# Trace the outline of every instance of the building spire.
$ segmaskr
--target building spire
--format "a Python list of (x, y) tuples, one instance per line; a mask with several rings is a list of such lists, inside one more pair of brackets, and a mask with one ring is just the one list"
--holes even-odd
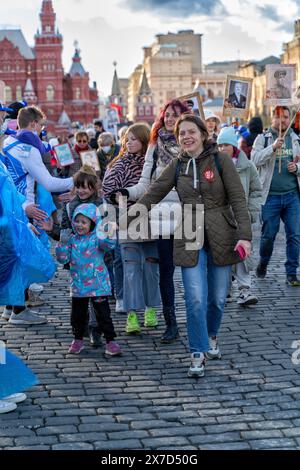
[(151, 94), (151, 89), (150, 89), (146, 74), (145, 70), (144, 68), (143, 73), (140, 87), (139, 94), (140, 95), (147, 95)]
[(36, 103), (37, 101), (37, 97), (34, 91), (33, 85), (31, 80), (30, 75), (29, 75), (26, 82), (24, 92), (24, 99), (27, 103), (32, 104)]
[(114, 73), (113, 79), (111, 96), (121, 96), (121, 92), (120, 85), (116, 69), (117, 63), (118, 62), (114, 61), (113, 64), (115, 68)]
[(56, 15), (53, 8), (52, 0), (43, 0), (41, 10), (40, 17), (42, 28), (42, 35), (54, 35), (55, 33), (55, 27)]
[(87, 73), (86, 72), (82, 64), (81, 63), (81, 57), (80, 55), (81, 51), (79, 48), (79, 43), (76, 39), (74, 42), (75, 51), (74, 55), (72, 59), (73, 62), (70, 70), (69, 73), (72, 76), (78, 75), (83, 76)]

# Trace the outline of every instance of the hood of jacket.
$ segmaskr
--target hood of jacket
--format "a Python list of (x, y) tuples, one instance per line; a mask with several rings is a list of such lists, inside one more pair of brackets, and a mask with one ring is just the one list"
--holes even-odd
[(95, 204), (89, 204), (86, 203), (79, 205), (75, 210), (72, 217), (72, 222), (73, 230), (75, 230), (74, 225), (75, 219), (78, 214), (81, 214), (93, 221), (96, 225), (97, 223), (97, 218), (98, 220), (97, 212), (97, 208)]
[(247, 157), (245, 153), (241, 149), (239, 154), (236, 166), (237, 172), (242, 171), (252, 166), (251, 163), (251, 162)]

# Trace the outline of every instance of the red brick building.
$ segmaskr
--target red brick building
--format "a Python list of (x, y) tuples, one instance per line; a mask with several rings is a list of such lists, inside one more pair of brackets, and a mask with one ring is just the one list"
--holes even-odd
[(56, 15), (53, 8), (52, 0), (43, 0), (40, 13), (41, 29), (36, 32), (34, 48), (30, 48), (25, 39), (21, 30), (17, 29), (0, 30), (0, 78), (5, 84), (5, 99), (7, 103), (18, 100), (25, 99), (28, 103), (36, 104), (41, 107), (48, 117), (48, 129), (60, 134), (66, 131), (72, 121), (78, 121), (84, 125), (90, 123), (99, 116), (98, 105), (98, 94), (95, 81), (93, 89), (89, 87), (89, 74), (83, 67), (77, 43), (75, 43), (75, 52), (69, 73), (65, 74), (62, 63), (63, 37), (56, 28)]

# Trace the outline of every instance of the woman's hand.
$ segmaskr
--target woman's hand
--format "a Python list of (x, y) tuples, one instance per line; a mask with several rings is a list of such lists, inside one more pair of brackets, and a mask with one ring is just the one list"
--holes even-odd
[(110, 195), (110, 200), (111, 200), (113, 204), (115, 204), (119, 205), (120, 208), (126, 207), (127, 205), (124, 200), (125, 196), (127, 198), (129, 197), (129, 193), (128, 190), (121, 188), (120, 189), (113, 191)]
[(242, 247), (245, 253), (245, 259), (249, 257), (251, 253), (251, 249), (252, 245), (250, 241), (244, 240), (239, 240), (237, 244), (236, 245), (234, 250), (237, 251), (238, 249), (238, 247)]
[(75, 195), (76, 194), (72, 191), (69, 191), (69, 192), (62, 194), (57, 198), (62, 202), (67, 203), (68, 203), (74, 199)]
[(53, 228), (53, 220), (51, 217), (43, 221), (37, 222), (36, 225), (41, 229), (47, 232), (51, 232), (51, 231)]
[(112, 239), (116, 238), (116, 232), (118, 227), (116, 222), (108, 222), (106, 231), (108, 238)]
[(29, 204), (31, 205), (27, 205), (25, 209), (25, 212), (28, 218), (38, 220), (36, 221), (41, 221), (45, 220), (48, 216), (48, 214), (44, 211), (39, 209), (37, 204)]

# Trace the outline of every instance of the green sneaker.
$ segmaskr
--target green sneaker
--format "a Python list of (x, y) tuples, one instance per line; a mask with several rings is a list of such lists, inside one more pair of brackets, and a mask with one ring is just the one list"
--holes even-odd
[(137, 314), (136, 313), (131, 311), (131, 312), (128, 313), (126, 325), (126, 330), (125, 330), (127, 334), (138, 333), (141, 331), (137, 316)]
[(144, 326), (147, 327), (156, 327), (158, 324), (157, 316), (156, 311), (154, 308), (147, 308), (144, 315)]
[(298, 287), (300, 286), (300, 281), (297, 277), (296, 275), (288, 275), (286, 281), (286, 282), (289, 286)]

